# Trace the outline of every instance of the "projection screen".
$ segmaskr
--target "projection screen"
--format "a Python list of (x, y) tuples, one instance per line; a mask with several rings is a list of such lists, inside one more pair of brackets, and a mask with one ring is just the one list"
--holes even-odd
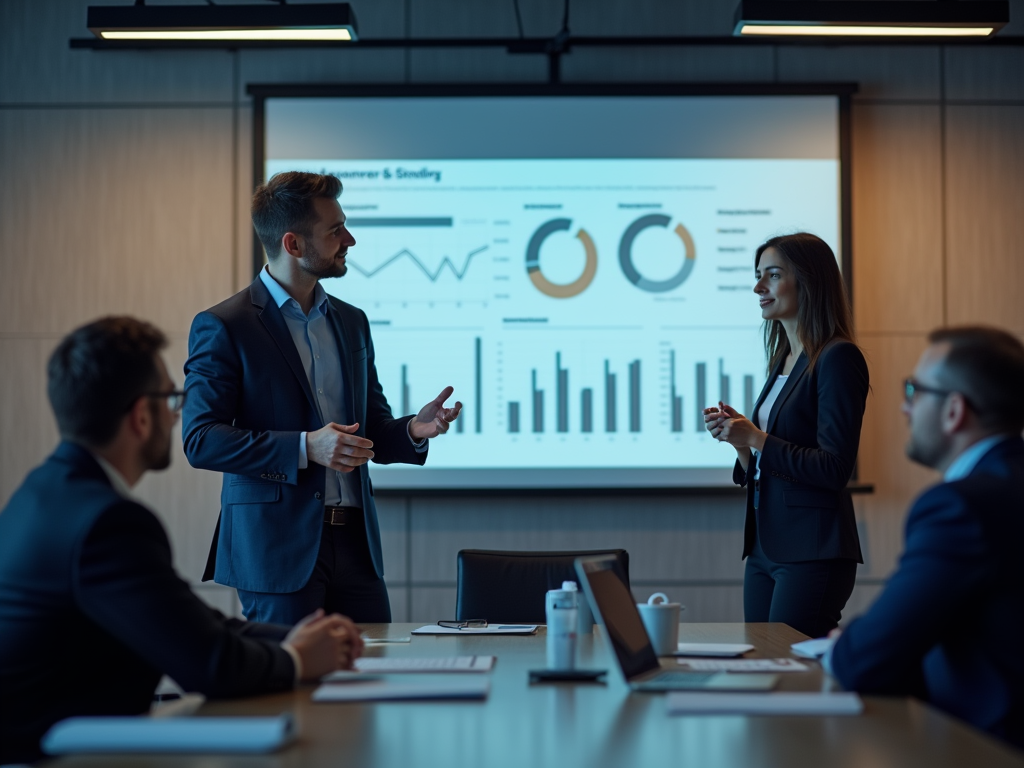
[(345, 184), (340, 201), (357, 244), (348, 251), (346, 276), (322, 281), (327, 292), (364, 310), (371, 325), (377, 374), (395, 416), (414, 413), (449, 384), (465, 408), (448, 435), (432, 440), (426, 467), (370, 465), (375, 487), (398, 489), (673, 487), (730, 485), (735, 451), (707, 435), (699, 411), (722, 400), (748, 416), (765, 380), (765, 356), (753, 272), (753, 250), (770, 235), (810, 230), (829, 243), (848, 272), (848, 245), (844, 249), (846, 97), (840, 91), (807, 95), (692, 95), (625, 88), (614, 92), (500, 93), (366, 91), (311, 96), (279, 89), (256, 99), (256, 180), (290, 169), (336, 174)]

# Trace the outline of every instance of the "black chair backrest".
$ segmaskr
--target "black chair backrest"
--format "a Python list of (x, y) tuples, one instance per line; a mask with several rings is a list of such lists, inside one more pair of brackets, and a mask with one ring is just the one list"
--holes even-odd
[(620, 567), (616, 569), (620, 578), (629, 586), (629, 556), (625, 549), (593, 551), (505, 551), (461, 550), (458, 554), (458, 582), (456, 620), (485, 619), (489, 622), (536, 624), (545, 624), (545, 594), (548, 590), (560, 588), (563, 581), (578, 581), (574, 568), (574, 562), (577, 557), (605, 555), (615, 555)]

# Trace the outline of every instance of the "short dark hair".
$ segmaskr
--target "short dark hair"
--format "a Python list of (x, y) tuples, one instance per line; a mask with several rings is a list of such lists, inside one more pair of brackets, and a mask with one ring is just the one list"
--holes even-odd
[(112, 316), (100, 319), (79, 328), (64, 338), (50, 357), (48, 365), (48, 395), (62, 438), (94, 447), (103, 447), (113, 439), (126, 412), (139, 397), (160, 385), (160, 375), (155, 355), (168, 344), (165, 335), (151, 324), (126, 316)]
[(928, 337), (932, 344), (947, 343), (950, 348), (936, 375), (943, 386), (961, 393), (977, 416), (980, 426), (995, 431), (1017, 434), (1024, 431), (1024, 344), (1012, 334), (998, 328), (982, 326), (962, 326), (936, 329)]
[(309, 237), (318, 218), (314, 203), (315, 198), (322, 198), (336, 200), (342, 192), (342, 182), (334, 175), (292, 171), (277, 174), (256, 189), (251, 206), (251, 215), (255, 230), (269, 258), (279, 256), (281, 239), (289, 231)]

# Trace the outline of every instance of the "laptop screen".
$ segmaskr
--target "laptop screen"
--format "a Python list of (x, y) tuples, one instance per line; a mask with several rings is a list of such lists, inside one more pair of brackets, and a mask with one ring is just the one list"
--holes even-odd
[(625, 678), (629, 680), (638, 675), (660, 666), (645, 629), (631, 593), (611, 567), (602, 568), (603, 562), (577, 562), (581, 577), (585, 576), (598, 615), (612, 644)]

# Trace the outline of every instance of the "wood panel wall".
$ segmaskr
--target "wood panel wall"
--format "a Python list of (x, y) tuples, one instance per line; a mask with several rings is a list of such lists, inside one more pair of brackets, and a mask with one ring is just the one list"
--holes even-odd
[[(73, 327), (106, 313), (131, 313), (157, 323), (173, 340), (167, 358), (179, 381), (191, 317), (248, 283), (251, 243), (247, 209), (250, 190), (251, 106), (243, 91), (249, 82), (542, 82), (548, 69), (543, 58), (486, 50), (93, 52), (68, 50), (68, 37), (85, 35), (85, 0), (6, 0), (0, 7), (0, 223), (4, 243), (0, 287), (0, 505), (55, 445), (56, 433), (45, 397), (45, 360), (59, 339)], [(905, 428), (899, 410), (899, 382), (911, 370), (929, 329), (946, 323), (987, 322), (1024, 334), (1024, 253), (1024, 48), (864, 47), (764, 47), (579, 50), (563, 61), (566, 81), (857, 81), (862, 85), (853, 109), (853, 226), (855, 309), (859, 335), (869, 361), (872, 384), (860, 455), (860, 478), (876, 485), (876, 493), (856, 502), (866, 558), (848, 616), (868, 605), (893, 568), (902, 546), (902, 524), (909, 501), (935, 477), (904, 459)], [(661, 589), (685, 603), (690, 621), (742, 620), (741, 508), (735, 500), (712, 497), (604, 498), (584, 496), (569, 498), (391, 498), (379, 503), (395, 620), (433, 620), (454, 612), (455, 554), (459, 548), (629, 548), (637, 596)], [(173, 467), (142, 481), (137, 492), (160, 514), (171, 535), (180, 572), (195, 583), (201, 573), (218, 508), (219, 476), (189, 468), (179, 442)], [(516, 34), (512, 4), (496, 0), (379, 0), (355, 5), (366, 37)], [(728, 34), (733, 7), (714, 0), (597, 0), (573, 6), (572, 29), (579, 34)], [(557, 4), (523, 0), (526, 34), (553, 34), (561, 23)], [(202, 594), (225, 609), (236, 610), (232, 590), (204, 584)], [(1024, 1), (1013, 0), (1010, 34), (1024, 32)]]

